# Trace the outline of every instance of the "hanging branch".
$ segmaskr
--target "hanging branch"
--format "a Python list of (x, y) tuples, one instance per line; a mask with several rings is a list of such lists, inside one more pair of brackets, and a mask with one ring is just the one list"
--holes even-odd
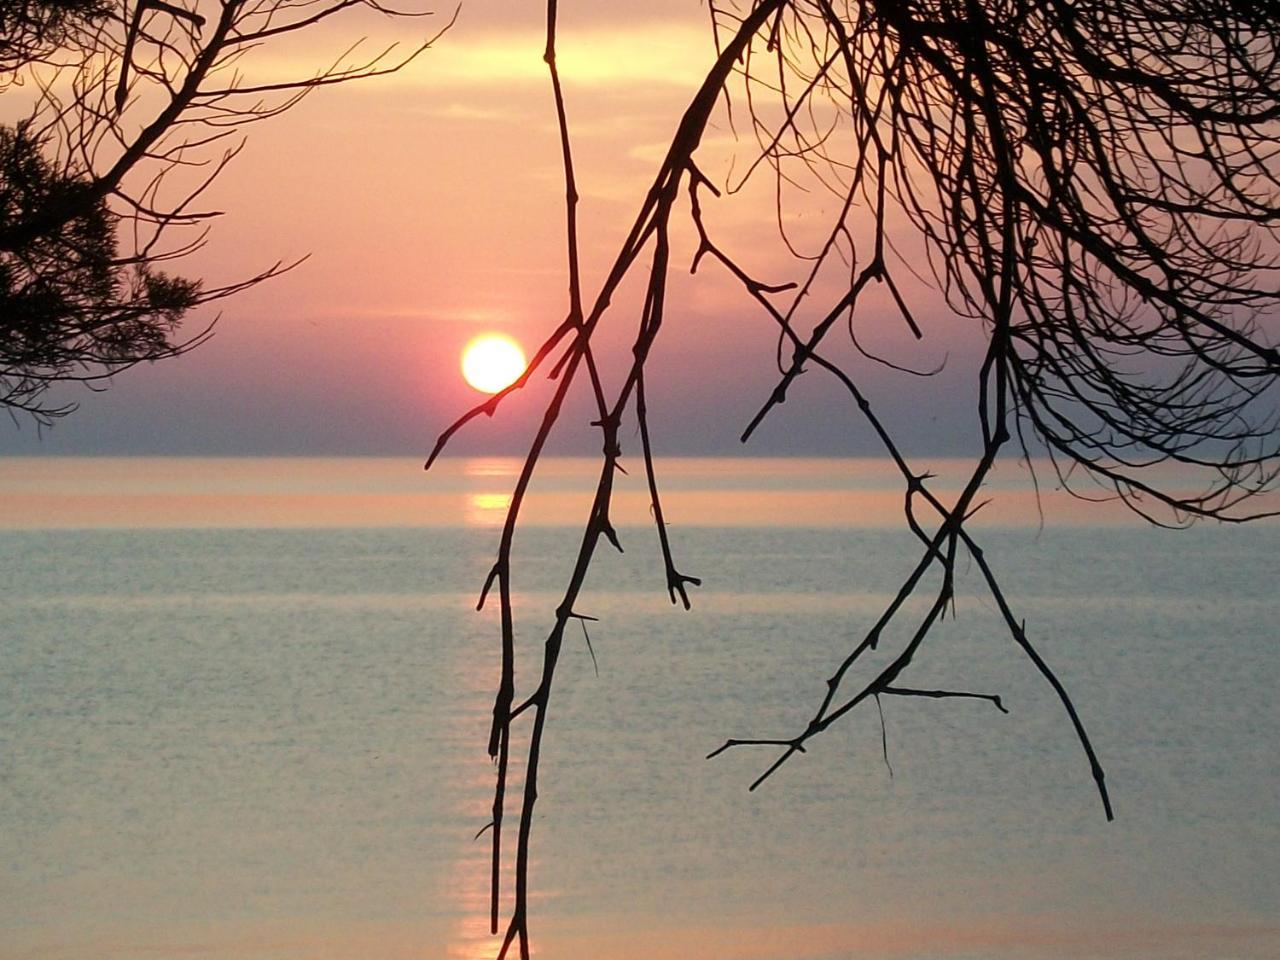
[[(556, 2), (548, 3), (546, 51), (565, 173), (569, 309), (518, 382), (468, 412), (440, 436), (427, 466), (467, 421), (496, 412), (501, 400), (546, 364), (557, 383), (520, 472), (484, 597), (496, 583), (502, 601), (502, 663), (489, 746), (498, 768), (493, 817), (491, 928), (499, 931), (502, 824), (514, 720), (529, 716), (511, 906), (497, 957), (529, 957), (529, 848), (551, 692), (567, 623), (573, 619), (600, 538), (620, 547), (609, 518), (624, 415), (635, 414), (668, 597), (688, 609), (690, 583), (675, 563), (659, 491), (647, 403), (647, 360), (665, 321), (673, 235), (688, 228), (698, 239), (692, 269), (707, 261), (723, 271), (777, 332), (779, 379), (741, 435), (745, 442), (810, 367), (829, 373), (849, 397), (852, 428), (870, 432), (902, 477), (904, 521), (922, 552), (885, 607), (831, 673), (807, 725), (788, 736), (729, 739), (709, 756), (743, 746), (781, 748), (750, 786), (753, 790), (868, 698), (980, 700), (1009, 712), (1000, 694), (913, 686), (907, 678), (955, 600), (958, 557), (972, 559), (1016, 649), (1046, 681), (1070, 720), (1108, 820), (1114, 815), (1101, 764), (1066, 687), (1031, 641), (970, 526), (991, 470), (1013, 436), (1024, 450), (1043, 449), (1066, 488), (1081, 495), (1071, 470), (1109, 488), (1132, 509), (1161, 523), (1204, 517), (1236, 522), (1275, 513), (1253, 499), (1276, 486), (1280, 354), (1266, 319), (1280, 298), (1280, 165), (1273, 138), (1280, 111), (1280, 26), (1264, 8), (1213, 0), (1191, 12), (1152, 0), (934, 3), (896, 0), (758, 0), (733, 8), (710, 4), (716, 58), (674, 132), (668, 152), (589, 310), (585, 307), (578, 258), (577, 192), (565, 102), (555, 58)], [(836, 361), (831, 336), (867, 314), (868, 290), (883, 287), (912, 344), (929, 338), (928, 323), (909, 303), (902, 280), (923, 258), (936, 289), (984, 347), (974, 376), (975, 459), (958, 493), (944, 499), (911, 463), (855, 373)], [(595, 494), (532, 687), (516, 703), (510, 554), (523, 497), (568, 393), (584, 366), (596, 404), (602, 449)], [(798, 263), (796, 279), (761, 281), (713, 234), (703, 202), (730, 203), (751, 179), (771, 175), (780, 246)], [(645, 270), (644, 294), (626, 372), (610, 392), (596, 369), (591, 340), (625, 277)], [(756, 152), (723, 190), (697, 166), (697, 147), (722, 97), (733, 129), (750, 129)], [(809, 252), (786, 215), (810, 192), (836, 198), (835, 211)], [(1150, 468), (1165, 462), (1191, 472), (1202, 486), (1173, 485)], [(854, 341), (860, 354), (909, 375), (929, 372), (871, 354)], [(884, 648), (887, 662), (871, 668), (868, 652)], [(928, 595), (922, 614), (907, 601)]]

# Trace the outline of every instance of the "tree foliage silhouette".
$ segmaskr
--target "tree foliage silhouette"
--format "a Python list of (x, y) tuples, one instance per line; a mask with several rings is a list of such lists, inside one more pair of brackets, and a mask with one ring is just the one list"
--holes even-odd
[(0, 130), (0, 406), (28, 413), (43, 425), (73, 410), (75, 404), (50, 402), (46, 391), (55, 382), (71, 380), (94, 384), (138, 363), (179, 355), (206, 340), (212, 325), (190, 335), (180, 331), (182, 321), (194, 307), (224, 298), (293, 267), (278, 261), (254, 276), (218, 285), (171, 276), (162, 268), (201, 249), (217, 211), (200, 209), (201, 198), (243, 146), (244, 126), (279, 115), (317, 87), (395, 72), (425, 50), (431, 39), (402, 52), (394, 46), (362, 57), (354, 43), (335, 61), (308, 76), (252, 81), (255, 56), (263, 47), (361, 8), (394, 17), (426, 15), (386, 8), (374, 0), (222, 0), (171, 2), (163, 0), (0, 0), (0, 92), (23, 103), (25, 118)]
[[(519, 474), (481, 603), (495, 590), (500, 608), (502, 662), (488, 746), (497, 774), (492, 816), (491, 928), (504, 934), (497, 955), (529, 956), (530, 837), (552, 687), (564, 637), (601, 538), (617, 546), (610, 510), (623, 416), (636, 418), (668, 596), (688, 609), (696, 579), (678, 569), (664, 521), (645, 405), (645, 366), (665, 319), (674, 230), (696, 231), (695, 269), (709, 264), (727, 272), (779, 332), (780, 378), (741, 437), (745, 442), (805, 369), (822, 369), (843, 386), (851, 414), (873, 433), (902, 475), (905, 523), (920, 542), (920, 557), (899, 590), (828, 679), (807, 726), (788, 735), (730, 739), (710, 756), (744, 745), (776, 750), (753, 789), (857, 706), (872, 698), (978, 696), (1004, 707), (995, 695), (912, 688), (902, 681), (953, 598), (955, 565), (965, 557), (977, 567), (1017, 649), (1029, 659), (1059, 699), (1081, 744), (1106, 816), (1113, 817), (1103, 770), (1073, 704), (999, 585), (993, 565), (967, 525), (992, 466), (1005, 447), (1047, 453), (1061, 482), (1082, 495), (1087, 480), (1156, 522), (1178, 525), (1200, 517), (1239, 522), (1267, 513), (1254, 496), (1275, 487), (1280, 354), (1267, 319), (1277, 302), (1277, 220), (1280, 216), (1280, 8), (1275, 3), (1056, 0), (759, 0), (734, 7), (711, 3), (715, 59), (675, 130), (667, 153), (605, 280), (591, 300), (582, 289), (570, 127), (556, 63), (556, 1), (549, 0), (546, 56), (560, 130), (566, 184), (568, 309), (518, 382), (464, 414), (441, 435), (426, 464), (429, 468), (455, 432), (545, 370), (557, 383)], [(975, 376), (975, 460), (958, 496), (944, 498), (911, 463), (853, 375), (823, 353), (825, 344), (862, 314), (873, 285), (887, 290), (911, 336), (924, 336), (901, 282), (910, 265), (895, 251), (914, 241), (926, 250), (933, 284), (986, 345)], [(524, 497), (571, 388), (582, 380), (594, 398), (603, 450), (598, 484), (568, 584), (547, 633), (540, 671), (531, 688), (516, 690), (512, 550)], [(778, 226), (787, 241), (786, 216), (820, 190), (838, 199), (816, 252), (797, 251), (795, 277), (755, 277), (703, 218), (709, 203), (728, 203), (744, 181), (767, 174), (775, 178)], [(625, 278), (643, 270), (645, 291), (625, 376), (606, 385), (592, 340)], [(757, 142), (746, 174), (728, 185), (712, 183), (697, 164), (703, 135), (718, 108)], [(513, 896), (502, 928), (504, 825), (512, 806), (518, 810)], [(519, 798), (509, 797), (509, 762), (517, 741), (526, 753)], [(836, 295), (823, 299), (832, 275), (843, 277)], [(884, 642), (888, 665), (866, 656)]]
[(94, 21), (106, 16), (110, 9), (105, 0), (6, 0), (0, 7), (0, 71), (3, 75), (0, 84), (8, 86), (17, 70), (29, 64), (47, 58), (58, 48), (71, 42), (71, 38)]

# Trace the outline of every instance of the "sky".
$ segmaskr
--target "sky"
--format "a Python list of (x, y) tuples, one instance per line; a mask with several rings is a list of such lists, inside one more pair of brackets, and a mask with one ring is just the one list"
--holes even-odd
[[(182, 262), (182, 270), (211, 284), (239, 280), (279, 261), (307, 258), (299, 267), (188, 320), (192, 332), (217, 316), (215, 338), (187, 356), (129, 370), (99, 393), (72, 386), (54, 395), (80, 404), (76, 413), (41, 432), (28, 420), (4, 425), (0, 449), (9, 454), (425, 455), (439, 431), (480, 397), (459, 376), (459, 351), (477, 333), (505, 331), (530, 349), (561, 321), (567, 308), (562, 176), (555, 116), (542, 55), (544, 6), (529, 2), (472, 2), (461, 7), (454, 26), (412, 65), (393, 76), (319, 90), (287, 113), (249, 129), (246, 149), (212, 187), (208, 205), (224, 211), (204, 251)], [(578, 174), (585, 289), (592, 295), (632, 220), (690, 96), (715, 54), (706, 8), (695, 1), (562, 4), (559, 51)], [(844, 396), (820, 370), (806, 374), (746, 448), (736, 439), (778, 378), (770, 320), (710, 264), (688, 276), (692, 235), (682, 214), (666, 322), (647, 379), (655, 448), (659, 454), (877, 454), (881, 449)], [(910, 294), (927, 336), (913, 345), (886, 302), (871, 302), (859, 322), (862, 341), (896, 359), (944, 372), (928, 381), (892, 373), (855, 355), (845, 334), (836, 348), (910, 451), (960, 455), (979, 447), (971, 415), (981, 337), (918, 284)], [(368, 50), (394, 39), (408, 45), (438, 29), (453, 11), (442, 7), (433, 18), (388, 23), (362, 16), (286, 45), (265, 45), (246, 69), (263, 80), (309, 72), (326, 63), (359, 32), (369, 34)], [(720, 239), (764, 278), (791, 280), (802, 269), (779, 240), (768, 182), (707, 209)], [(490, 419), (474, 422), (450, 448), (457, 453), (516, 453), (526, 447), (548, 391), (542, 381)], [(632, 283), (600, 327), (598, 348), (608, 381), (628, 355), (639, 311)], [(737, 137), (722, 109), (713, 122), (700, 163), (720, 183), (751, 159), (752, 139)], [(585, 395), (571, 401), (551, 449), (581, 454), (598, 448)], [(817, 223), (828, 202), (812, 195), (801, 213)], [(632, 426), (622, 443), (637, 446)]]

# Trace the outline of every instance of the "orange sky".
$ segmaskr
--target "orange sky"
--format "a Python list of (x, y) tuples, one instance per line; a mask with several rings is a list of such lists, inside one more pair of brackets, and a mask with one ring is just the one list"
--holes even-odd
[[(224, 303), (216, 339), (190, 356), (125, 373), (106, 394), (68, 391), (83, 408), (39, 441), (30, 425), (7, 431), (4, 448), (14, 453), (423, 454), (445, 423), (477, 398), (457, 373), (459, 349), (475, 333), (502, 329), (531, 346), (563, 317), (566, 308), (561, 171), (555, 120), (542, 54), (544, 6), (539, 2), (466, 4), (451, 31), (400, 75), (320, 91), (287, 114), (251, 129), (248, 147), (217, 184), (209, 203), (225, 212), (207, 249), (187, 267), (214, 283), (241, 278), (282, 259), (311, 255), (301, 268)], [(562, 3), (559, 47), (582, 199), (580, 214), (586, 289), (593, 292), (638, 206), (682, 111), (714, 52), (706, 9), (694, 0), (654, 3)], [(678, 236), (667, 327), (655, 350), (649, 383), (658, 452), (686, 454), (740, 452), (736, 437), (773, 385), (773, 339), (768, 320), (710, 264), (693, 279), (683, 270), (693, 247)], [(912, 448), (960, 454), (971, 448), (972, 429), (965, 415), (975, 376), (957, 349), (967, 330), (921, 295), (930, 338), (906, 359), (925, 367), (950, 356), (948, 371), (925, 389), (867, 364), (860, 370), (885, 412), (893, 411)], [(763, 428), (749, 453), (880, 453), (843, 398), (815, 371)], [(708, 211), (722, 238), (763, 276), (785, 280), (798, 272), (777, 238), (768, 191), (747, 191)], [(271, 80), (321, 65), (353, 35), (351, 22), (263, 52), (251, 76)], [(522, 448), (537, 405), (532, 397), (497, 420), (478, 423), (458, 443), (457, 452), (513, 452)], [(706, 139), (701, 167), (717, 181), (750, 156), (747, 144), (735, 144), (723, 113)], [(388, 23), (360, 17), (373, 49), (390, 38), (412, 43), (447, 20), (451, 7), (428, 20)], [(622, 297), (600, 332), (604, 354), (626, 357), (637, 319), (634, 304)], [(906, 346), (901, 321), (871, 304), (863, 336), (892, 352)], [(560, 448), (584, 453), (596, 447), (583, 406), (572, 408)], [(806, 212), (815, 222), (823, 203), (816, 197)]]

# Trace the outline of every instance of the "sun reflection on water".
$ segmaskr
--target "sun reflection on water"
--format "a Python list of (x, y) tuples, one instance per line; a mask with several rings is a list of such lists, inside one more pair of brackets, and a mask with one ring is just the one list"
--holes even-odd
[(463, 473), (467, 478), (486, 477), (494, 477), (514, 479), (518, 474), (521, 464), (521, 460), (513, 457), (468, 457), (463, 462)]
[(495, 952), (495, 939), (490, 933), (488, 891), (489, 864), (486, 846), (483, 851), (477, 850), (475, 854), (466, 855), (454, 866), (452, 890), (453, 905), (457, 918), (454, 922), (446, 953), (449, 960), (491, 960)]
[[(477, 655), (473, 649), (459, 648), (459, 658), (453, 665), (455, 683), (473, 709), (450, 717), (449, 724), (460, 739), (474, 744), (470, 760), (453, 765), (448, 775), (456, 782), (453, 792), (455, 821), (465, 823), (465, 829), (457, 835), (451, 869), (444, 875), (438, 896), (447, 902), (452, 919), (443, 952), (447, 960), (492, 960), (502, 940), (490, 932), (491, 833), (487, 830), (472, 838), (491, 817), (495, 770), (484, 753), (491, 702), (491, 684), (496, 664), (492, 656)], [(489, 525), (500, 522), (510, 498), (507, 494), (480, 493), (468, 495), (468, 525)], [(518, 791), (522, 775), (517, 764), (511, 772), (510, 787)], [(500, 911), (500, 922), (505, 922), (507, 914)], [(503, 902), (504, 912), (510, 902)]]
[(511, 494), (488, 492), (469, 495), (467, 499), (466, 521), (468, 526), (477, 527), (494, 527), (502, 524), (511, 501)]

